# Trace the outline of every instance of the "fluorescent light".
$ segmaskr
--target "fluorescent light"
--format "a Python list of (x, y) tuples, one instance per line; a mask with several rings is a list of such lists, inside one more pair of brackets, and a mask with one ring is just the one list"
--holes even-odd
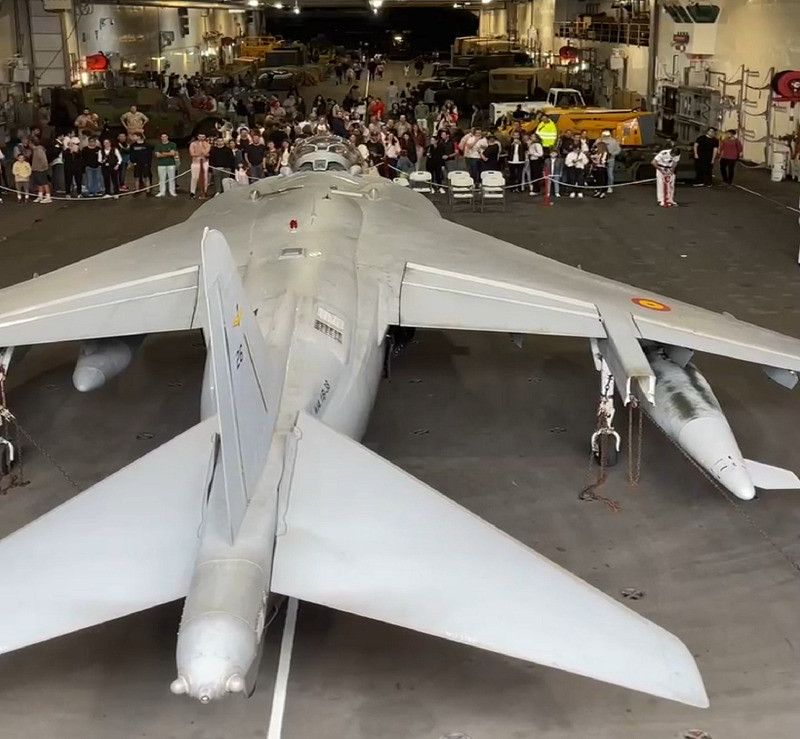
[(258, 7), (259, 3), (258, 0), (247, 0), (247, 5), (250, 7)]
[(490, 0), (481, 0), (481, 4), (483, 4), (485, 5), (490, 3), (492, 1)]
[(279, 10), (283, 8), (283, 3), (279, 2), (272, 3), (274, 8)]

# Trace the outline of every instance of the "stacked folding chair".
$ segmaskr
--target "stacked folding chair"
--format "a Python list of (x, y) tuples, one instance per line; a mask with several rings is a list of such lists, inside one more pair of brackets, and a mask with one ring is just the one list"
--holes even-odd
[(475, 207), (475, 190), (472, 178), (468, 172), (461, 170), (455, 170), (448, 173), (447, 177), (449, 186), (448, 193), (451, 210), (454, 210), (456, 203), (461, 202), (468, 203), (473, 211)]
[(487, 203), (494, 201), (501, 204), (504, 213), (506, 209), (506, 197), (505, 178), (501, 172), (496, 170), (488, 170), (481, 173), (481, 186), (480, 190), (481, 198), (481, 212), (484, 212)]
[(434, 192), (431, 173), (427, 171), (414, 171), (409, 174), (409, 185), (412, 190), (423, 193), (432, 193)]

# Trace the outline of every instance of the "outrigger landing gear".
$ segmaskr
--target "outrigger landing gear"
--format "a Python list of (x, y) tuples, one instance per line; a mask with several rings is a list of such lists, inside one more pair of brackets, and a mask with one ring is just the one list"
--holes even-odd
[(614, 401), (614, 378), (603, 356), (595, 352), (595, 363), (601, 375), (600, 396), (597, 412), (597, 427), (591, 438), (591, 447), (593, 458), (603, 469), (614, 466), (617, 462), (621, 444), (621, 438), (612, 425), (615, 412)]
[(13, 352), (13, 347), (0, 348), (0, 480), (4, 477), (10, 475), (12, 467), (17, 459), (17, 450), (14, 444), (9, 439), (14, 418), (6, 407), (5, 388), (5, 379)]
[(14, 445), (6, 438), (2, 435), (3, 425), (0, 425), (0, 478), (10, 475), (12, 467), (16, 459), (16, 450)]

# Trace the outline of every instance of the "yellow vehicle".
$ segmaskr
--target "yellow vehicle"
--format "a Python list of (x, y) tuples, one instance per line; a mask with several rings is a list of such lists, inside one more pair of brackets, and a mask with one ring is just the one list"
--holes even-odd
[[(568, 130), (578, 133), (586, 131), (588, 139), (598, 139), (603, 130), (609, 130), (622, 147), (650, 146), (655, 141), (655, 116), (651, 112), (628, 109), (610, 109), (586, 107), (578, 91), (567, 88), (551, 88), (546, 101), (518, 103), (496, 103), (491, 106), (492, 120), (497, 127), (498, 138), (502, 141), (508, 140), (512, 131), (517, 127), (524, 133), (537, 131), (545, 118), (545, 128), (552, 128), (547, 121), (555, 125), (558, 135)], [(526, 117), (514, 119), (513, 114), (517, 107), (521, 108)]]
[(586, 131), (588, 139), (599, 138), (603, 130), (609, 130), (622, 147), (632, 147), (649, 146), (655, 142), (655, 125), (656, 119), (654, 113), (646, 111), (590, 109), (554, 109), (545, 112), (556, 125), (560, 134), (569, 129), (575, 132)]
[(267, 35), (268, 36), (262, 36), (246, 37), (242, 39), (240, 47), (240, 56), (244, 58), (263, 59), (268, 52), (280, 46), (283, 41), (283, 37)]

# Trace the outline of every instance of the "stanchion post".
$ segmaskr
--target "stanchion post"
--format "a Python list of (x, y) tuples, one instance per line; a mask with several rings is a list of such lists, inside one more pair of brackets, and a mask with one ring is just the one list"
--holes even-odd
[(550, 178), (549, 167), (546, 165), (543, 171), (544, 183), (544, 191), (543, 206), (551, 206), (552, 204), (550, 197)]

